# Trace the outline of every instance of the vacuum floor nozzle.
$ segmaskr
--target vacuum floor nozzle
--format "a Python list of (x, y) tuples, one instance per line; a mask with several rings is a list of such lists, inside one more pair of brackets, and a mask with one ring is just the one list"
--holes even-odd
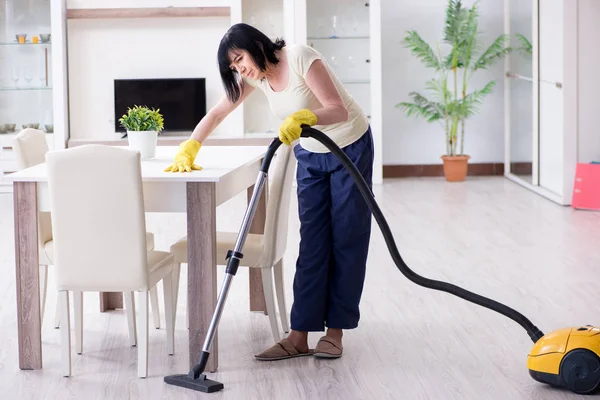
[(216, 392), (224, 388), (224, 385), (221, 383), (213, 380), (207, 379), (206, 374), (200, 374), (197, 379), (189, 374), (181, 374), (177, 375), (165, 376), (164, 381), (165, 383), (207, 393), (211, 393)]

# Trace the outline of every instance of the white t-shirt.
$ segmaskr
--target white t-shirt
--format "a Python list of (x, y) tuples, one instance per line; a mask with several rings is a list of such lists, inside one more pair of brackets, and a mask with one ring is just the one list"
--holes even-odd
[[(341, 148), (349, 145), (360, 138), (367, 131), (369, 123), (361, 108), (344, 87), (321, 54), (313, 48), (303, 44), (297, 44), (283, 47), (287, 53), (287, 58), (289, 69), (289, 80), (288, 85), (284, 90), (276, 92), (270, 87), (267, 79), (259, 80), (243, 79), (251, 85), (260, 88), (265, 94), (275, 115), (282, 120), (294, 113), (302, 109), (314, 110), (323, 107), (307, 85), (305, 79), (312, 62), (319, 59), (324, 63), (348, 111), (348, 117), (346, 121), (329, 125), (317, 125), (313, 127), (326, 134)], [(313, 138), (301, 138), (300, 143), (302, 147), (309, 151), (317, 153), (325, 153), (330, 151), (323, 145)]]

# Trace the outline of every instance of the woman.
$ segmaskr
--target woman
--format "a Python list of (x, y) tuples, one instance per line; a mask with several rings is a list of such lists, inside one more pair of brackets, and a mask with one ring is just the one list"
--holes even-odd
[[(312, 126), (330, 136), (355, 164), (371, 186), (374, 151), (370, 127), (367, 119), (356, 102), (348, 93), (317, 51), (305, 45), (286, 46), (283, 40), (272, 41), (257, 29), (245, 24), (238, 24), (231, 27), (222, 39), (218, 51), (219, 68), (226, 94), (199, 123), (188, 140), (182, 143), (172, 165), (165, 171), (180, 172), (201, 169), (194, 161), (202, 143), (221, 121), (258, 87), (267, 97), (272, 110), (283, 122), (280, 127), (279, 138), (286, 146), (300, 139), (294, 150), (297, 161), (297, 189), (301, 238), (293, 286), (294, 298), (291, 313), (291, 331), (288, 337), (255, 357), (260, 360), (276, 360), (312, 354), (329, 358), (341, 357), (343, 330), (356, 328), (359, 320), (359, 305), (364, 282), (371, 227), (371, 214), (352, 178), (333, 154), (314, 138), (300, 138), (302, 123)], [(326, 325), (328, 329), (313, 351), (308, 348), (308, 332), (324, 331)]]

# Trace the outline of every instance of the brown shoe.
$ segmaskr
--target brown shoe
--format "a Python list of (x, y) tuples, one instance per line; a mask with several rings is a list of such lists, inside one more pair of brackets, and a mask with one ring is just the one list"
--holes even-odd
[(322, 358), (339, 358), (342, 356), (343, 348), (342, 344), (336, 340), (328, 336), (322, 336), (314, 350), (314, 356)]
[(256, 359), (262, 361), (271, 361), (280, 360), (298, 357), (303, 356), (313, 355), (314, 350), (309, 349), (309, 352), (300, 352), (286, 337), (279, 342), (270, 348), (259, 354), (254, 356)]

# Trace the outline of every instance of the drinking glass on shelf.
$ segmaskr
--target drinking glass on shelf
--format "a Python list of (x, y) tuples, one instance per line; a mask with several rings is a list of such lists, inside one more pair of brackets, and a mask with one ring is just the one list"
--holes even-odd
[(337, 37), (337, 29), (338, 19), (337, 15), (333, 15), (335, 16), (332, 16), (332, 26), (331, 37), (333, 38)]
[(15, 88), (16, 86), (17, 88), (17, 83), (19, 79), (20, 71), (20, 67), (15, 65), (11, 67), (11, 79), (13, 80)]
[(31, 87), (31, 82), (33, 78), (33, 74), (30, 67), (26, 66), (25, 65), (23, 75), (24, 79), (28, 82), (28, 86)]

